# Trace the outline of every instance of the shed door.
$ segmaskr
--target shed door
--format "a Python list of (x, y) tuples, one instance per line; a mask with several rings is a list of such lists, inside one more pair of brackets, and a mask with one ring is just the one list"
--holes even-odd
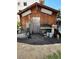
[(33, 33), (39, 33), (40, 29), (40, 17), (33, 17), (32, 20), (32, 25), (33, 27), (32, 26)]

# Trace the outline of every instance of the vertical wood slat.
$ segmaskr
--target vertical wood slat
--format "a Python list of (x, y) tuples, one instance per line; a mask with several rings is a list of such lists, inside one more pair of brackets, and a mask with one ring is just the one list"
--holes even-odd
[[(33, 17), (40, 17), (40, 24), (46, 24), (46, 23), (50, 25), (55, 24), (56, 24), (56, 13), (52, 11), (54, 13), (51, 15), (49, 15), (41, 12), (41, 7), (36, 6), (39, 8), (37, 8), (39, 10), (36, 10), (36, 9), (35, 7), (31, 8), (31, 11), (32, 13), (28, 15), (21, 17), (22, 22), (21, 20), (21, 22), (23, 27), (26, 27), (26, 23), (30, 21), (32, 18)], [(29, 17), (29, 15), (30, 15), (30, 16)]]

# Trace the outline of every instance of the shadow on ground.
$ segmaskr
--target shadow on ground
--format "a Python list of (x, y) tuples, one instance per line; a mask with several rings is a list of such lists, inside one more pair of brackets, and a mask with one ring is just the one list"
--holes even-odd
[(35, 35), (30, 36), (32, 37), (28, 39), (26, 38), (17, 38), (17, 42), (29, 44), (36, 45), (41, 45), (50, 44), (61, 43), (61, 40), (60, 39), (52, 38), (45, 38), (41, 35), (33, 34)]

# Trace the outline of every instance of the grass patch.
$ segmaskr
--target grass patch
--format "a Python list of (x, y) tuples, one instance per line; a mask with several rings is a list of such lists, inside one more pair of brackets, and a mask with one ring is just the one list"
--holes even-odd
[(51, 56), (51, 54), (47, 56), (47, 59), (61, 59), (61, 52), (59, 51), (56, 52), (58, 53), (53, 53)]

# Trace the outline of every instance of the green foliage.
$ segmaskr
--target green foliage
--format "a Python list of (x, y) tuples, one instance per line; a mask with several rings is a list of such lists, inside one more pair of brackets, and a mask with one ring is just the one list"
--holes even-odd
[(58, 14), (57, 12), (57, 17), (60, 18), (61, 18), (61, 10), (59, 10)]
[(49, 55), (48, 54), (47, 59), (61, 59), (61, 52), (59, 51), (56, 52), (58, 53), (53, 53), (53, 55)]
[(53, 55), (48, 55), (47, 58), (49, 59), (53, 59)]
[(19, 28), (21, 24), (19, 24), (21, 23), (17, 21), (17, 30)]

